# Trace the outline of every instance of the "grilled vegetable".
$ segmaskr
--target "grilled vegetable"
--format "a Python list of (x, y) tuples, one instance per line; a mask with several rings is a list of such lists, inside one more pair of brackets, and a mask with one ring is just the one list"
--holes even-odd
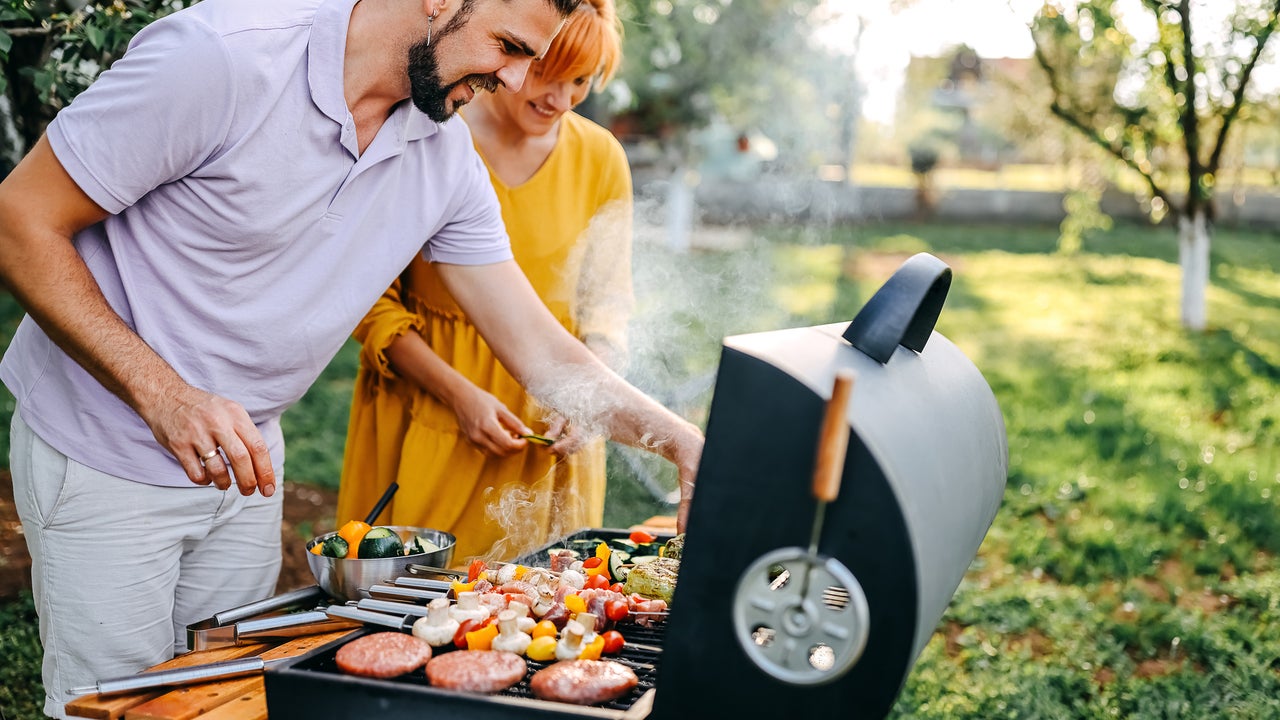
[(669, 539), (663, 547), (663, 552), (661, 553), (664, 557), (678, 560), (682, 557), (685, 538), (685, 534), (681, 533)]
[(617, 654), (621, 651), (625, 644), (625, 639), (622, 634), (615, 630), (611, 630), (602, 634), (603, 642), (603, 653), (607, 655)]
[(652, 598), (658, 598), (670, 603), (675, 589), (679, 567), (679, 561), (667, 558), (657, 558), (652, 561), (635, 565), (628, 574), (624, 587), (628, 595), (633, 593)]
[(374, 527), (364, 534), (358, 547), (358, 558), (386, 558), (398, 556), (404, 554), (403, 542), (395, 532), (385, 527)]
[(615, 581), (624, 581), (629, 568), (622, 567), (630, 560), (631, 556), (629, 552), (619, 550), (615, 550), (610, 553), (609, 560), (609, 574)]

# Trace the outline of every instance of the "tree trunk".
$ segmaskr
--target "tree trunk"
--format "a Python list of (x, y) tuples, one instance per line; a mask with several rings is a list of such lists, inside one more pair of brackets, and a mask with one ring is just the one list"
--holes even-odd
[(1200, 207), (1193, 211), (1191, 216), (1181, 216), (1178, 223), (1179, 245), (1179, 260), (1182, 272), (1181, 322), (1186, 329), (1202, 332), (1206, 327), (1206, 295), (1209, 278), (1211, 237), (1204, 208)]

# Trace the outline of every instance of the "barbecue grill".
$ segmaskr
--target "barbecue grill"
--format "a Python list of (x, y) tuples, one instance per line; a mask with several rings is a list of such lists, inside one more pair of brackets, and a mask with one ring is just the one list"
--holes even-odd
[[(949, 288), (951, 269), (931, 255), (911, 257), (849, 323), (737, 336), (725, 339), (675, 598), (667, 621), (652, 629), (621, 625), (628, 642), (620, 659), (637, 670), (641, 688), (608, 707), (579, 707), (531, 699), (525, 682), (498, 696), (474, 696), (432, 688), (417, 674), (387, 682), (342, 675), (333, 665), (337, 643), (266, 672), (267, 703), (273, 718), (373, 715), (389, 720), (430, 715), (487, 718), (548, 717), (680, 718), (697, 717), (777, 717), (808, 707), (872, 718), (885, 717), (989, 529), (1004, 491), (1008, 463), (1004, 425), (997, 403), (977, 368), (934, 327)], [(820, 458), (838, 458), (834, 486), (825, 495), (813, 478)], [(830, 435), (831, 415), (842, 453), (817, 453), (815, 439)], [(855, 379), (847, 408), (833, 398), (850, 373)], [(572, 536), (608, 538), (621, 531), (586, 529)], [(545, 548), (521, 559), (526, 565), (546, 556)]]

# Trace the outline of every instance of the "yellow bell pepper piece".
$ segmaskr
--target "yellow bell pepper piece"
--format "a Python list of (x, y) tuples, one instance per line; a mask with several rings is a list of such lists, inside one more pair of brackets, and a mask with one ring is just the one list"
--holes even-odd
[(586, 612), (586, 602), (577, 593), (570, 593), (565, 596), (565, 605), (569, 612), (574, 614)]
[(518, 580), (522, 579), (524, 575), (528, 572), (529, 568), (522, 565), (517, 565), (514, 575), (515, 579)]
[(529, 659), (537, 661), (547, 661), (554, 660), (556, 656), (557, 637), (553, 636), (545, 636), (535, 637), (528, 646), (525, 654)]
[(462, 592), (472, 591), (477, 581), (465, 582), (453, 581), (450, 586), (451, 592), (456, 596)]
[(558, 631), (555, 625), (551, 621), (543, 620), (537, 623), (530, 631), (531, 636), (536, 639), (540, 637), (547, 637), (556, 638)]
[(604, 639), (601, 635), (597, 635), (593, 641), (584, 647), (578, 659), (596, 660), (600, 660), (604, 645)]
[(500, 633), (496, 623), (492, 623), (478, 630), (465, 633), (465, 636), (468, 650), (490, 650), (492, 646), (492, 641)]

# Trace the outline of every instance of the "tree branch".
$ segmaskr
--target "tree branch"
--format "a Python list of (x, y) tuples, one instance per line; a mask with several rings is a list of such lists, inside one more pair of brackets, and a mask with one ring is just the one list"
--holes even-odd
[(1082, 134), (1089, 141), (1105, 150), (1141, 176), (1146, 183), (1153, 197), (1160, 198), (1169, 208), (1173, 207), (1170, 197), (1159, 185), (1151, 173), (1142, 169), (1134, 159), (1125, 155), (1123, 145), (1108, 141), (1087, 118), (1081, 116), (1066, 107), (1063, 102), (1066, 95), (1062, 90), (1060, 78), (1057, 70), (1050, 62), (1034, 32), (1032, 32), (1035, 58), (1048, 77), (1053, 96), (1050, 109), (1053, 114)]
[(1208, 172), (1216, 174), (1219, 168), (1229, 129), (1239, 114), (1244, 104), (1246, 89), (1252, 74), (1264, 51), (1265, 47), (1276, 28), (1277, 20), (1280, 15), (1280, 0), (1277, 0), (1272, 10), (1270, 19), (1256, 38), (1257, 43), (1250, 57), (1240, 73), (1238, 83), (1233, 92), (1231, 105), (1222, 116), (1222, 124), (1219, 130), (1206, 168)]
[(45, 26), (40, 27), (28, 27), (0, 28), (0, 30), (15, 38), (20, 37), (44, 35), (49, 35), (52, 31), (51, 27)]

